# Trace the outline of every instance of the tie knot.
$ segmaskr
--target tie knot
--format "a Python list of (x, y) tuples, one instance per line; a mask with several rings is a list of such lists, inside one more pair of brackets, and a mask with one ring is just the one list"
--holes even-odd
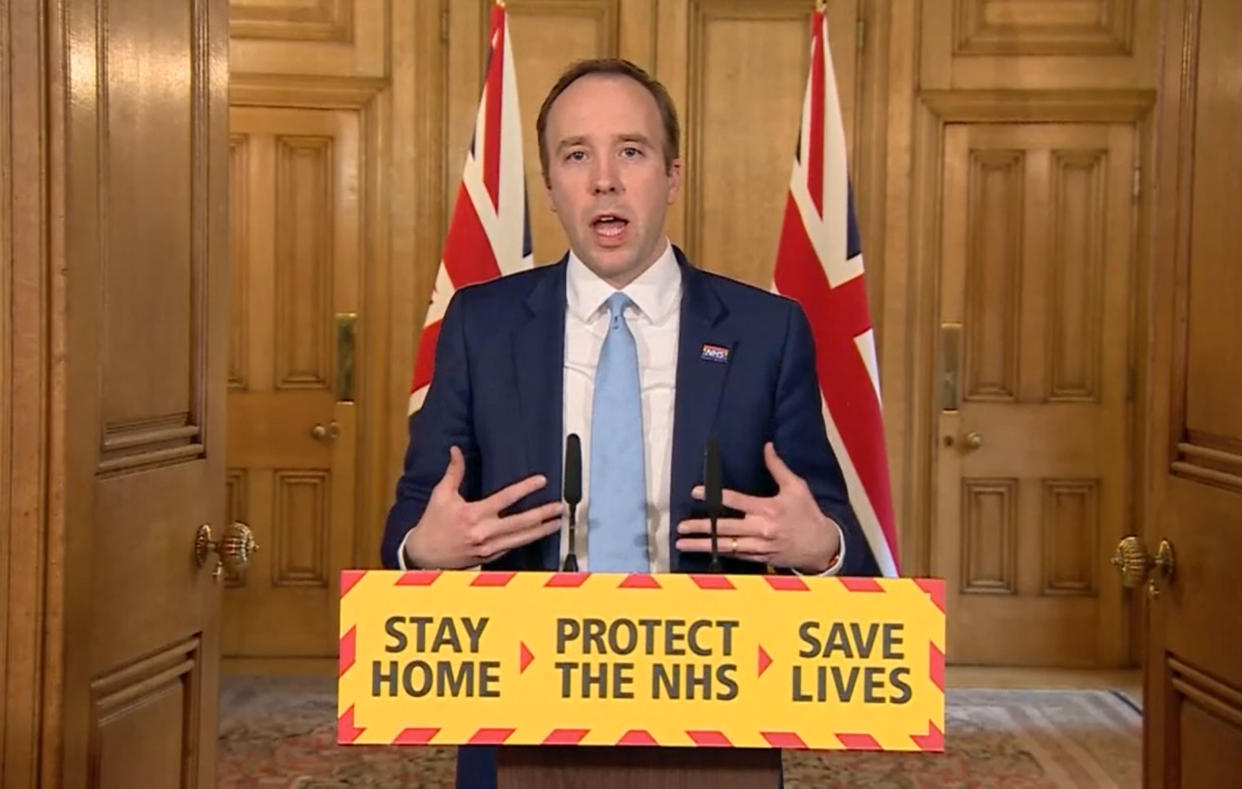
[(623, 316), (625, 309), (634, 303), (629, 296), (623, 292), (618, 291), (611, 295), (606, 301), (606, 305), (609, 310), (612, 317), (617, 318)]

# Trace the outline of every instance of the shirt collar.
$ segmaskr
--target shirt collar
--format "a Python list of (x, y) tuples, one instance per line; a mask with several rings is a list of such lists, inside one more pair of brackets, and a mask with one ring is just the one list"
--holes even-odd
[[(671, 244), (666, 242), (665, 250), (649, 268), (621, 291), (628, 295), (642, 314), (655, 324), (660, 324), (670, 316), (679, 302), (681, 293), (681, 272)], [(590, 320), (604, 305), (607, 299), (618, 290), (599, 277), (587, 267), (571, 249), (568, 257), (567, 272), (567, 306), (571, 313), (584, 322)]]

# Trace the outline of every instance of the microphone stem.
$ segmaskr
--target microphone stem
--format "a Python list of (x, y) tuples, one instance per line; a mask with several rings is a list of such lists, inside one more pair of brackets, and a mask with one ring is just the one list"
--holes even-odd
[(710, 516), (710, 527), (711, 549), (709, 571), (714, 572), (721, 572), (722, 567), (718, 552), (717, 517), (713, 512)]
[(579, 568), (576, 555), (575, 536), (576, 531), (575, 524), (575, 512), (576, 508), (572, 504), (569, 509), (568, 550), (563, 565), (563, 571), (568, 572), (577, 572)]

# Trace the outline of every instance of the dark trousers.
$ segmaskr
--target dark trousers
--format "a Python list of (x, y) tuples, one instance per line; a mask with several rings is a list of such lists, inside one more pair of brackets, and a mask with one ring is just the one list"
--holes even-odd
[(485, 746), (462, 746), (458, 748), (456, 788), (461, 789), (497, 789), (497, 768), (494, 748)]

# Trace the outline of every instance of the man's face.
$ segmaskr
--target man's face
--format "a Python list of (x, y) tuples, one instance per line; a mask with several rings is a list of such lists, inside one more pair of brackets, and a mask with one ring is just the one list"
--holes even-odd
[(680, 191), (681, 165), (676, 159), (668, 168), (663, 155), (664, 130), (655, 99), (641, 84), (626, 76), (594, 74), (577, 79), (556, 99), (547, 116), (548, 197), (567, 234), (572, 249), (591, 271), (617, 288), (622, 288), (653, 264), (664, 250), (666, 212)]

